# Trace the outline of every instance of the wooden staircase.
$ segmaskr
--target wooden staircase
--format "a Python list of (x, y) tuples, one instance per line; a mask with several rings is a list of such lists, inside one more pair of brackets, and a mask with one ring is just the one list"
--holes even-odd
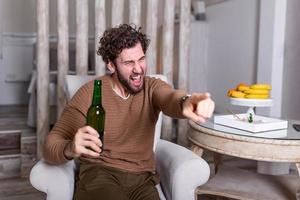
[(36, 161), (36, 134), (35, 129), (27, 126), (27, 106), (0, 106), (0, 200), (35, 200), (46, 199), (45, 194), (38, 191), (32, 187), (29, 181), (29, 174), (32, 167)]
[(36, 160), (36, 136), (35, 129), (31, 128), (27, 126), (27, 107), (23, 106), (0, 106), (0, 180), (3, 179), (21, 177), (27, 177), (29, 174), (31, 168)]

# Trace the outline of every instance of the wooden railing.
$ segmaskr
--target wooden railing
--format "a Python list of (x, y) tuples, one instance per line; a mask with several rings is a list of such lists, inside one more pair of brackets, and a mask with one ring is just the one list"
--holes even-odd
[[(187, 89), (188, 79), (187, 75), (189, 63), (189, 41), (191, 0), (180, 0), (178, 7), (180, 7), (179, 20), (179, 38), (174, 38), (175, 28), (175, 16), (176, 0), (163, 0), (164, 10), (159, 8), (161, 1), (155, 0), (129, 0), (128, 9), (125, 5), (125, 0), (98, 0), (94, 0), (95, 16), (95, 75), (103, 75), (105, 72), (105, 65), (100, 57), (96, 55), (99, 39), (106, 28), (113, 27), (126, 21), (124, 18), (125, 11), (129, 11), (129, 23), (133, 23), (137, 25), (141, 25), (151, 39), (151, 43), (147, 52), (147, 57), (148, 73), (156, 73), (161, 72), (168, 77), (168, 81), (182, 89)], [(48, 89), (49, 83), (49, 0), (37, 0), (37, 31), (38, 35), (37, 44), (37, 102), (37, 131), (38, 157), (41, 157), (41, 151), (45, 136), (49, 131), (49, 104), (48, 99), (49, 93)], [(62, 111), (65, 104), (64, 89), (64, 78), (69, 69), (69, 40), (68, 11), (69, 9), (68, 0), (57, 0), (58, 51), (57, 105), (58, 117)], [(80, 75), (85, 75), (88, 71), (88, 33), (89, 15), (88, 4), (90, 0), (76, 0), (76, 73)], [(164, 120), (162, 133), (163, 137), (170, 140), (172, 131), (172, 120), (166, 117)], [(107, 15), (106, 4), (111, 1), (112, 6), (111, 25), (106, 24)], [(158, 45), (159, 32), (162, 34), (162, 45)], [(174, 46), (174, 41), (178, 43), (178, 52), (176, 53)], [(146, 24), (142, 25), (142, 17), (145, 17)], [(159, 13), (163, 18), (161, 23), (158, 18)], [(144, 4), (146, 4), (146, 11), (142, 10)], [(184, 127), (186, 122), (180, 123)], [(174, 81), (172, 77), (178, 77)], [(162, 10), (163, 14), (158, 12)], [(174, 76), (175, 71), (178, 73)], [(162, 69), (158, 69), (160, 65)]]

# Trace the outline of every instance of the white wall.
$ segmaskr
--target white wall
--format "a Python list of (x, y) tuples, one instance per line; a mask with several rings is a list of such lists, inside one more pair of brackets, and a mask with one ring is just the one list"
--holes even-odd
[(300, 6), (300, 0), (288, 0), (287, 3), (286, 29), (285, 38), (285, 54), (284, 63), (283, 86), (282, 114), (284, 118), (300, 120), (300, 75), (300, 14), (299, 10)]
[(0, 3), (0, 45), (0, 72), (0, 105), (15, 104), (23, 104), (27, 103), (28, 96), (27, 92), (28, 82), (32, 68), (33, 50), (34, 41), (32, 33), (35, 31), (35, 0), (1, 0)]
[[(209, 33), (207, 67), (207, 89), (212, 93), (216, 103), (216, 111), (224, 113), (226, 108), (230, 108), (234, 111), (239, 112), (246, 109), (230, 105), (226, 96), (227, 89), (233, 87), (240, 82), (253, 83), (257, 81), (257, 58), (259, 26), (259, 1), (247, 1), (231, 0), (219, 4), (207, 7), (207, 21), (209, 25)], [(284, 55), (282, 101), (282, 106), (281, 117), (288, 119), (293, 119), (300, 120), (300, 89), (300, 80), (299, 76), (300, 72), (300, 49), (299, 45), (300, 41), (300, 13), (297, 11), (300, 6), (300, 1), (296, 0), (289, 0), (287, 2)], [(259, 75), (263, 77), (264, 73)]]
[(200, 92), (207, 92), (207, 58), (207, 54), (208, 38), (209, 32), (208, 27), (208, 23), (202, 21), (198, 21), (192, 20), (191, 25), (191, 30), (190, 35), (191, 39), (190, 48), (190, 61), (189, 66), (190, 64), (188, 76), (189, 76), (189, 81), (188, 85), (189, 93)]
[[(0, 105), (27, 104), (28, 102), (28, 95), (27, 90), (31, 73), (34, 67), (33, 61), (34, 59), (34, 48), (36, 40), (36, 0), (1, 0), (0, 3), (0, 65), (1, 72), (0, 77), (0, 92), (6, 95), (0, 95)], [(50, 25), (49, 29), (51, 37), (57, 35), (56, 20), (57, 11), (56, 13), (57, 0), (50, 0)], [(70, 23), (69, 31), (70, 36), (74, 36), (76, 32), (76, 25), (75, 0), (69, 0), (69, 25)], [(93, 10), (94, 6), (94, 1), (89, 1), (89, 7), (93, 11), (89, 13), (90, 22), (89, 25), (90, 35), (93, 36), (94, 32), (93, 26), (94, 22), (94, 14)]]
[(36, 0), (1, 0), (0, 3), (0, 10), (1, 22), (3, 30), (1, 31), (7, 32), (11, 32), (30, 33), (35, 32), (35, 7)]
[(239, 112), (246, 109), (235, 106), (230, 106), (226, 94), (228, 89), (235, 87), (238, 83), (242, 82), (250, 84), (255, 82), (256, 76), (257, 44), (258, 30), (257, 32), (258, 12), (258, 0), (247, 1), (235, 0), (230, 0), (222, 3), (207, 7), (206, 11), (207, 15), (207, 21), (209, 25), (209, 32), (207, 70), (207, 85), (208, 91), (210, 91), (216, 103), (216, 111), (224, 113), (227, 107), (234, 111)]

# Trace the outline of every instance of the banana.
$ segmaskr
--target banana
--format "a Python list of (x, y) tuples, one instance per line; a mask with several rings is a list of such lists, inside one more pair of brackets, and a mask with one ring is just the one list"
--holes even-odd
[(250, 85), (250, 86), (244, 83), (239, 83), (236, 87), (236, 89), (229, 89), (227, 92), (227, 96), (234, 98), (239, 98), (258, 99), (265, 99), (269, 98), (269, 95), (270, 91), (272, 88), (270, 84), (260, 84), (258, 83)]
[(265, 99), (269, 98), (269, 95), (267, 94), (249, 94), (244, 96), (246, 97), (244, 98), (253, 99)]
[(265, 90), (271, 90), (271, 88), (272, 88), (270, 84), (254, 84), (250, 86), (250, 89), (254, 89)]
[(268, 95), (269, 94), (269, 90), (255, 89), (248, 89), (250, 90), (245, 90), (244, 93), (249, 94), (255, 94)]
[(245, 85), (238, 85), (237, 88), (238, 91), (245, 91), (250, 89), (249, 86)]
[(227, 92), (227, 96), (230, 97), (231, 97), (233, 91), (235, 91), (235, 89), (229, 89)]
[(231, 92), (231, 97), (238, 98), (245, 98), (246, 94), (242, 92), (234, 90), (234, 91)]

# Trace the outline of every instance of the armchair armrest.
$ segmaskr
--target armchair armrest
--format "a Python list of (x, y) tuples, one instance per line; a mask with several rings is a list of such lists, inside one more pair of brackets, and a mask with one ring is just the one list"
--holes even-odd
[(161, 179), (161, 185), (165, 195), (167, 199), (178, 200), (195, 200), (195, 189), (199, 186), (207, 182), (209, 177), (210, 171), (209, 167), (206, 161), (201, 158), (191, 151), (183, 147), (164, 140), (159, 140), (157, 145), (155, 154), (156, 158), (157, 170), (160, 175)]
[(33, 187), (34, 187), (38, 190), (47, 194), (47, 200), (56, 200), (61, 199), (70, 200), (73, 198), (74, 184), (75, 163), (73, 160), (65, 164), (61, 165), (50, 165), (46, 163), (41, 159), (32, 169), (30, 173), (30, 181)]

